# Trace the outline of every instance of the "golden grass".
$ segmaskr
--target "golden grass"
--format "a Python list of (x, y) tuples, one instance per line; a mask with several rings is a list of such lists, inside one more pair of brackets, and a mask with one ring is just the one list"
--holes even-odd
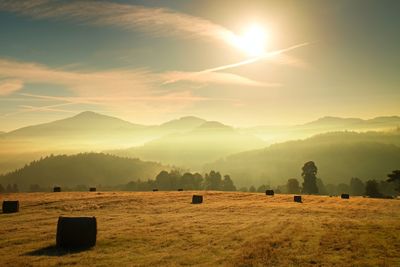
[[(20, 212), (15, 214), (0, 214), (0, 266), (179, 266), (183, 265), (212, 266), (222, 265), (227, 266), (400, 266), (400, 201), (354, 197), (347, 201), (336, 197), (314, 196), (303, 196), (304, 203), (293, 203), (293, 195), (276, 195), (272, 197), (257, 193), (185, 192), (135, 192), (39, 193), (27, 193), (3, 195), (2, 199), (20, 199)], [(59, 215), (70, 216), (96, 216), (98, 221), (98, 235), (96, 247), (85, 251), (66, 253), (54, 248), (57, 219)], [(192, 194), (204, 194), (204, 203), (199, 205), (190, 204)]]

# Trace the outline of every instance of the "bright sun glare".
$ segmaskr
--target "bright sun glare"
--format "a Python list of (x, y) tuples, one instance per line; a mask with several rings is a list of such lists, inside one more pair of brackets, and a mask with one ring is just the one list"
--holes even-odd
[(235, 40), (234, 41), (234, 45), (243, 51), (250, 56), (255, 57), (261, 56), (265, 54), (266, 37), (267, 39), (266, 33), (264, 29), (258, 25), (255, 24), (251, 26), (241, 35), (236, 36)]

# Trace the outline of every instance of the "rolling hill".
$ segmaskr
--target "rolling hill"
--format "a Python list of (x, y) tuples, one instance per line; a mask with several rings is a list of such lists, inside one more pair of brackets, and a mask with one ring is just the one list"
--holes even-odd
[(317, 134), (335, 131), (355, 131), (359, 132), (372, 131), (385, 131), (399, 127), (400, 127), (400, 117), (398, 116), (377, 117), (372, 119), (365, 120), (357, 118), (343, 118), (326, 116), (326, 117), (321, 118), (314, 121), (299, 125), (269, 126), (261, 126), (241, 129), (241, 131), (248, 134), (252, 134), (271, 144), (278, 142), (282, 142), (290, 140), (307, 138)]
[(143, 146), (139, 147), (134, 147), (129, 149), (109, 152), (118, 155), (136, 157), (146, 160), (158, 161), (169, 164), (186, 167), (196, 170), (200, 169), (206, 163), (214, 161), (230, 154), (257, 148), (265, 147), (265, 143), (261, 140), (253, 136), (239, 133), (232, 127), (216, 122), (205, 122), (193, 130), (188, 132), (172, 134), (168, 135), (147, 143)]
[(275, 144), (263, 149), (250, 151), (233, 155), (210, 164), (206, 165), (205, 170), (217, 169), (225, 173), (230, 173), (237, 186), (253, 184), (285, 184), (289, 178), (301, 178), (301, 168), (306, 161), (313, 160), (319, 169), (318, 177), (322, 179), (325, 184), (334, 183), (348, 182), (351, 177), (358, 177), (364, 180), (369, 179), (384, 179), (392, 170), (400, 168), (400, 130), (384, 133), (375, 132), (367, 133), (341, 132), (322, 134), (303, 140)]
[(162, 170), (168, 170), (169, 168), (158, 163), (150, 162), (145, 162), (138, 159), (131, 159), (114, 156), (101, 153), (85, 153), (69, 156), (65, 155), (49, 156), (36, 161), (31, 162), (24, 167), (15, 171), (0, 176), (0, 184), (18, 184), (20, 190), (27, 190), (30, 185), (35, 184), (46, 187), (57, 185), (70, 187), (80, 185), (95, 186), (100, 184), (104, 186), (121, 184), (140, 179), (146, 179), (153, 178)]

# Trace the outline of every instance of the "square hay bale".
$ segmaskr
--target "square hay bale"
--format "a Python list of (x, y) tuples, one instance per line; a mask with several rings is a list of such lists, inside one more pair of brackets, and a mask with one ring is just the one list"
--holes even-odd
[(266, 190), (265, 194), (266, 192), (266, 195), (273, 196), (274, 196), (274, 190)]
[(58, 220), (57, 229), (56, 239), (56, 243), (57, 247), (63, 248), (76, 249), (83, 248), (87, 248), (95, 246), (96, 242), (97, 230), (97, 224), (96, 217), (64, 217), (60, 216)]
[(53, 192), (61, 192), (61, 187), (57, 186), (53, 188)]
[(19, 211), (19, 201), (3, 201), (2, 206), (2, 212), (5, 213), (15, 213)]
[(160, 191), (158, 189), (154, 189), (151, 191), (155, 192)]
[(201, 204), (203, 201), (203, 196), (201, 195), (193, 195), (192, 198), (192, 204)]
[(97, 192), (96, 187), (93, 187), (89, 188), (89, 191), (92, 192), (96, 192), (96, 190)]
[(295, 195), (294, 198), (294, 202), (302, 203), (302, 196), (298, 195)]
[(178, 191), (183, 191), (183, 189), (181, 188), (179, 188)]
[(341, 194), (341, 199), (349, 199), (350, 198), (349, 194)]

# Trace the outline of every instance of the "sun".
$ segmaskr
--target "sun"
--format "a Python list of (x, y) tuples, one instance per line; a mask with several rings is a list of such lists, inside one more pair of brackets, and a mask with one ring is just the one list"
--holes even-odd
[(267, 37), (265, 30), (260, 26), (256, 24), (254, 24), (247, 28), (247, 30), (241, 35), (237, 35), (234, 40), (233, 44), (248, 55), (252, 57), (258, 57), (263, 55), (266, 53), (265, 49)]

